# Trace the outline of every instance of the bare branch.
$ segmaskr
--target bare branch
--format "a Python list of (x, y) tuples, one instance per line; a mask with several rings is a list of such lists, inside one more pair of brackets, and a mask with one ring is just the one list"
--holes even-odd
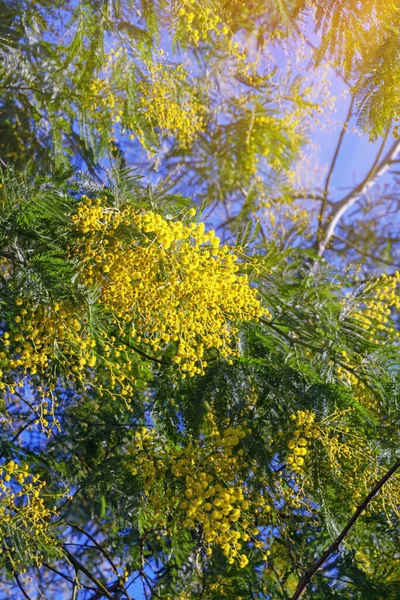
[(387, 137), (387, 135), (383, 141), (379, 152), (371, 168), (365, 178), (350, 192), (341, 200), (334, 205), (334, 208), (318, 246), (318, 255), (322, 257), (339, 221), (342, 217), (355, 202), (373, 186), (376, 182), (391, 166), (391, 161), (395, 159), (400, 150), (400, 140), (395, 140), (387, 151), (382, 160), (379, 160), (383, 150)]
[(292, 596), (291, 600), (298, 600), (302, 595), (306, 588), (310, 583), (312, 578), (334, 552), (338, 551), (340, 544), (354, 525), (362, 513), (367, 507), (371, 501), (384, 485), (394, 474), (400, 466), (400, 459), (398, 459), (394, 465), (387, 472), (376, 484), (368, 495), (359, 506), (342, 531), (319, 559), (315, 563), (311, 569), (307, 571), (300, 581), (294, 595)]
[(372, 259), (373, 260), (378, 261), (393, 267), (400, 269), (400, 264), (394, 263), (369, 253), (361, 249), (357, 246), (351, 242), (342, 237), (337, 234), (333, 234), (332, 238), (333, 237), (339, 240), (339, 241), (356, 250), (359, 254)]
[(323, 234), (323, 217), (326, 207), (330, 183), (331, 179), (343, 141), (345, 135), (348, 129), (349, 122), (353, 114), (353, 110), (356, 97), (352, 96), (346, 117), (341, 130), (331, 163), (326, 179), (322, 197), (318, 221), (317, 247), (319, 245)]
[[(109, 563), (115, 575), (119, 578), (118, 570), (116, 566), (108, 553), (97, 541), (93, 536), (83, 529), (77, 525), (70, 523), (66, 523), (71, 527), (75, 529), (84, 535), (91, 540), (94, 545), (104, 556)], [(122, 580), (121, 579), (120, 585), (123, 589), (128, 600), (132, 600)]]
[(17, 573), (14, 573), (14, 577), (17, 584), (23, 595), (27, 600), (31, 600), (30, 596), (27, 593), (23, 587), (20, 581)]
[(69, 561), (74, 567), (76, 572), (80, 571), (85, 574), (88, 579), (97, 586), (97, 589), (101, 591), (105, 597), (106, 597), (110, 600), (113, 600), (113, 598), (104, 584), (91, 573), (73, 554), (72, 555), (64, 545), (63, 549)]

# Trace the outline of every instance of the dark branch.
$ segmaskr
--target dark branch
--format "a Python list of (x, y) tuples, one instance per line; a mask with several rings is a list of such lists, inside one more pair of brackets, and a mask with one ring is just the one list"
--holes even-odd
[(400, 269), (400, 264), (394, 263), (369, 253), (361, 249), (351, 242), (342, 237), (335, 233), (332, 237), (336, 239), (357, 251), (359, 254), (369, 258), (375, 261), (378, 261), (398, 269)]
[(109, 600), (113, 600), (113, 598), (103, 583), (94, 576), (74, 555), (70, 553), (68, 549), (63, 545), (63, 549), (69, 561), (73, 565), (77, 572), (80, 571), (85, 574), (88, 579), (97, 586), (97, 589), (101, 591), (103, 595), (105, 595)]
[(21, 591), (23, 595), (27, 600), (31, 600), (30, 596), (27, 594), (22, 585), (17, 574), (18, 573), (14, 573), (14, 577), (18, 586)]
[(362, 513), (367, 507), (371, 501), (384, 485), (397, 470), (400, 466), (400, 458), (376, 484), (369, 494), (359, 506), (342, 531), (321, 557), (317, 560), (311, 569), (307, 571), (300, 581), (295, 593), (290, 600), (298, 600), (302, 595), (307, 586), (310, 584), (312, 578), (334, 552), (338, 551), (340, 544), (354, 525)]

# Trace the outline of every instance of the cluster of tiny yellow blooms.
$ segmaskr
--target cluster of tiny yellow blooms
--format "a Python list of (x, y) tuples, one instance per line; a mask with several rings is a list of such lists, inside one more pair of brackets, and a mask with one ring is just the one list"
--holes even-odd
[[(232, 582), (228, 582), (231, 584), (225, 585), (223, 581), (217, 581), (219, 582), (214, 582), (209, 584), (209, 590), (218, 594), (220, 598), (224, 598), (233, 597), (228, 595), (232, 593)], [(244, 600), (243, 596), (235, 596), (235, 600)]]
[(182, 592), (177, 595), (174, 595), (174, 597), (170, 596), (168, 596), (167, 595), (166, 600), (191, 600), (191, 596), (189, 593), (185, 592)]
[(208, 40), (213, 33), (217, 35), (228, 35), (229, 31), (228, 27), (222, 26), (220, 16), (215, 12), (213, 12), (209, 6), (205, 6), (192, 0), (175, 0), (172, 5), (172, 20), (173, 34), (175, 38), (180, 39), (186, 44), (190, 42), (196, 45), (201, 41)]
[(253, 215), (259, 219), (268, 238), (272, 240), (278, 240), (281, 244), (284, 240), (288, 244), (299, 233), (304, 233), (305, 237), (309, 237), (307, 230), (311, 220), (311, 215), (310, 211), (305, 210), (296, 204), (282, 201), (271, 202), (271, 198), (265, 197), (265, 190), (258, 198), (258, 203)]
[(348, 386), (354, 387), (359, 384), (359, 379), (356, 374), (347, 368), (352, 366), (352, 359), (348, 354), (346, 350), (341, 350), (340, 353), (342, 364), (336, 364), (336, 373), (339, 378), (345, 382)]
[(287, 464), (290, 465), (292, 470), (298, 473), (303, 473), (304, 458), (307, 454), (308, 450), (309, 439), (314, 436), (314, 427), (315, 415), (309, 411), (298, 411), (295, 415), (291, 415), (291, 419), (295, 422), (296, 428), (293, 433), (293, 438), (289, 440), (288, 445), (290, 452), (287, 458)]
[(400, 297), (397, 292), (397, 288), (400, 282), (400, 271), (396, 271), (393, 275), (389, 275), (383, 274), (378, 281), (370, 285), (371, 293), (371, 298), (362, 301), (362, 306), (356, 308), (354, 314), (357, 318), (362, 328), (369, 333), (369, 340), (378, 344), (385, 344), (389, 341), (400, 340), (400, 334), (398, 330), (393, 327), (391, 315), (393, 311), (399, 311), (400, 307)]
[(230, 55), (237, 59), (242, 60), (246, 57), (241, 49), (239, 44), (233, 37), (233, 33), (227, 22), (224, 22), (224, 15), (217, 9), (217, 5), (213, 4), (206, 6), (193, 0), (174, 0), (172, 4), (172, 12), (171, 31), (173, 39), (185, 46), (192, 43), (195, 47), (201, 42), (213, 41), (214, 43), (222, 43)]
[[(383, 274), (376, 283), (370, 285), (370, 298), (364, 299), (355, 306), (351, 314), (365, 331), (370, 342), (380, 345), (396, 342), (400, 339), (400, 334), (393, 321), (392, 315), (400, 310), (400, 297), (397, 290), (400, 280), (400, 271), (396, 271), (393, 275), (388, 276)], [(342, 349), (341, 353), (343, 365), (336, 365), (336, 371), (339, 377), (355, 390), (358, 401), (378, 415), (381, 408), (373, 395), (362, 383), (356, 373), (346, 368), (352, 366), (352, 360), (346, 351)]]
[[(6, 279), (8, 279), (12, 274), (12, 263), (8, 258), (2, 257), (0, 259), (0, 271), (2, 272), (2, 276)], [(0, 185), (0, 190), (1, 188), (1, 183)]]
[(162, 60), (163, 56), (160, 52), (156, 60), (147, 61), (144, 66), (148, 74), (147, 78), (138, 82), (139, 98), (139, 105), (142, 109), (145, 120), (153, 127), (159, 128), (162, 135), (173, 135), (182, 148), (190, 147), (194, 139), (205, 128), (204, 114), (205, 110), (203, 105), (195, 96), (185, 67), (181, 64), (170, 66)]
[[(28, 465), (18, 464), (12, 461), (0, 466), (0, 562), (4, 560), (11, 563), (13, 570), (21, 572), (25, 566), (31, 566), (33, 562), (38, 567), (42, 565), (43, 556), (37, 543), (37, 539), (40, 539), (42, 544), (48, 543), (54, 546), (56, 539), (49, 529), (50, 520), (57, 512), (55, 506), (51, 509), (47, 508), (41, 495), (46, 482), (40, 480), (39, 476), (30, 474)], [(20, 541), (18, 549), (11, 546), (10, 541), (13, 531)]]
[[(122, 125), (121, 133), (127, 133), (132, 140), (137, 137), (143, 146), (150, 151), (153, 144), (145, 133), (146, 125), (164, 136), (174, 136), (182, 148), (190, 147), (195, 137), (204, 129), (205, 123), (204, 119), (205, 107), (198, 99), (195, 92), (196, 88), (183, 64), (169, 64), (167, 57), (161, 49), (151, 60), (143, 61), (141, 75), (136, 82), (136, 105), (134, 110), (130, 110), (127, 98), (128, 93), (124, 88), (124, 81), (119, 81), (114, 74), (116, 60), (128, 60), (126, 56), (111, 50), (100, 74), (92, 83), (90, 88), (91, 92), (90, 102), (86, 98), (86, 109), (93, 117), (102, 119), (106, 111), (114, 126)], [(110, 143), (114, 142), (116, 138), (110, 137)]]
[[(206, 233), (204, 223), (171, 222), (151, 211), (141, 212), (129, 205), (120, 209), (108, 207), (106, 201), (99, 199), (82, 201), (74, 217), (75, 228), (87, 235), (85, 243), (78, 249), (83, 263), (82, 277), (87, 284), (101, 286), (100, 302), (115, 315), (122, 329), (138, 342), (148, 343), (156, 353), (173, 341), (177, 349), (173, 359), (184, 375), (203, 374), (207, 364), (205, 357), (207, 349), (214, 348), (227, 359), (238, 354), (236, 343), (238, 331), (234, 323), (257, 319), (266, 312), (261, 306), (255, 289), (251, 288), (246, 275), (239, 275), (238, 257), (226, 246), (221, 247), (219, 239), (213, 230)], [(118, 235), (119, 228), (129, 228), (131, 233), (125, 239)]]
[(365, 386), (362, 382), (358, 381), (358, 383), (354, 382), (354, 393), (355, 397), (359, 403), (365, 407), (377, 416), (382, 417), (384, 412), (384, 408), (380, 399), (374, 392), (374, 391)]
[(336, 373), (346, 384), (352, 387), (355, 396), (358, 402), (378, 416), (382, 414), (382, 406), (375, 394), (367, 387), (364, 384), (360, 379), (354, 369), (349, 371), (348, 367), (351, 367), (353, 363), (352, 359), (344, 349), (340, 353), (343, 361), (342, 365), (336, 363)]
[[(104, 369), (108, 370), (109, 380), (108, 392), (125, 399), (132, 395), (134, 379), (130, 374), (132, 365), (132, 353), (123, 342), (112, 336), (104, 340), (96, 341), (87, 326), (87, 320), (78, 313), (77, 308), (64, 302), (55, 302), (50, 306), (34, 305), (28, 300), (16, 298), (14, 322), (10, 324), (10, 330), (0, 334), (0, 389), (14, 395), (24, 384), (24, 375), (34, 376), (38, 375), (48, 381), (49, 386), (39, 386), (36, 391), (41, 401), (36, 410), (37, 421), (48, 433), (52, 425), (60, 427), (54, 414), (57, 404), (57, 398), (54, 392), (55, 384), (53, 375), (55, 363), (59, 365), (58, 374), (64, 373), (70, 380), (84, 387), (97, 384), (94, 369), (100, 358)], [(101, 392), (101, 385), (97, 385), (97, 389)], [(18, 372), (22, 377), (17, 377)]]
[(241, 552), (242, 542), (252, 541), (256, 547), (261, 548), (265, 545), (258, 537), (260, 532), (255, 525), (255, 520), (267, 519), (271, 509), (271, 499), (256, 489), (251, 489), (251, 466), (245, 459), (240, 443), (248, 431), (238, 426), (227, 428), (221, 433), (214, 427), (204, 440), (191, 442), (185, 447), (174, 447), (153, 430), (144, 430), (138, 434), (135, 444), (130, 447), (130, 458), (126, 466), (133, 475), (141, 478), (145, 494), (142, 507), (146, 509), (148, 529), (158, 529), (166, 535), (179, 530), (182, 526), (200, 533), (206, 555), (211, 555), (213, 546), (218, 545), (231, 564), (235, 562), (242, 568), (249, 564), (246, 555)]
[[(380, 465), (368, 442), (360, 432), (353, 432), (346, 422), (353, 409), (349, 408), (342, 410), (336, 410), (327, 417), (317, 422), (314, 414), (310, 411), (299, 411), (291, 417), (296, 428), (288, 445), (290, 452), (287, 462), (293, 471), (307, 477), (307, 466), (303, 458), (308, 452), (307, 447), (317, 441), (323, 446), (326, 454), (326, 467), (343, 485), (346, 493), (341, 495), (341, 500), (350, 499), (356, 503), (368, 494), (374, 483), (384, 475), (386, 469)], [(392, 510), (399, 515), (400, 497), (400, 478), (398, 474), (390, 479), (374, 502), (375, 507), (382, 510), (389, 516)]]
[[(46, 312), (40, 305), (34, 309), (30, 303), (20, 298), (16, 298), (14, 309), (15, 313), (13, 322), (9, 324), (10, 328), (0, 334), (0, 390), (10, 394), (16, 394), (24, 385), (24, 376), (28, 374), (32, 376), (39, 374), (49, 378), (56, 340), (64, 341), (68, 344), (73, 338), (75, 328), (80, 328), (80, 324), (73, 316), (62, 311), (61, 318), (57, 319), (55, 311)], [(56, 403), (53, 397), (54, 386), (50, 384), (50, 389), (41, 388), (37, 390), (43, 399), (37, 411), (38, 420), (44, 429), (48, 426), (48, 417), (53, 415)], [(52, 401), (46, 402), (46, 397), (50, 397)], [(65, 346), (59, 349), (66, 350)]]
[[(302, 411), (298, 411), (289, 418), (294, 422), (293, 438), (289, 440), (288, 445), (290, 452), (287, 462), (295, 472), (299, 473), (304, 475), (305, 458), (311, 448), (312, 442), (316, 440), (322, 443), (327, 454), (327, 461), (331, 469), (337, 477), (343, 474), (343, 465), (342, 460), (346, 461), (352, 458), (355, 447), (353, 443), (355, 439), (350, 432), (349, 427), (341, 424), (342, 419), (351, 411), (351, 409), (340, 411), (336, 411), (325, 418), (317, 422), (315, 414), (308, 410)], [(351, 439), (351, 445), (346, 441), (350, 437)], [(340, 438), (346, 437), (346, 440)]]

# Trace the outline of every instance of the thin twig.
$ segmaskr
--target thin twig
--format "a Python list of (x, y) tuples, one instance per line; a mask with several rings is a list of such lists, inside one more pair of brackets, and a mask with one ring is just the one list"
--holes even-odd
[(76, 570), (76, 571), (80, 571), (86, 575), (97, 587), (109, 600), (114, 600), (108, 590), (102, 582), (97, 578), (63, 545), (63, 549), (67, 557)]
[(289, 600), (289, 598), (286, 592), (282, 582), (276, 570), (272, 564), (269, 565), (269, 566), (272, 570), (275, 575), (275, 576), (282, 591), (283, 596), (285, 600)]
[(312, 578), (315, 574), (323, 565), (333, 553), (339, 550), (339, 546), (356, 522), (362, 513), (367, 507), (371, 501), (384, 485), (400, 467), (400, 458), (396, 462), (376, 484), (368, 495), (359, 506), (340, 534), (323, 554), (315, 563), (310, 570), (307, 571), (300, 581), (294, 595), (292, 596), (291, 600), (298, 600), (302, 595), (307, 586), (310, 584)]
[(76, 570), (75, 570), (73, 582), (73, 587), (71, 600), (77, 600), (78, 587), (79, 583), (79, 582)]
[(11, 443), (14, 443), (23, 432), (24, 431), (30, 426), (33, 425), (36, 420), (37, 420), (36, 417), (33, 419), (32, 419), (19, 428), (20, 429), (16, 432), (11, 441)]
[(133, 345), (132, 343), (128, 342), (127, 345), (130, 349), (137, 353), (144, 358), (157, 363), (158, 364), (165, 365), (168, 364), (164, 361), (148, 354), (142, 350)]
[(341, 242), (354, 249), (360, 254), (364, 256), (373, 259), (371, 260), (379, 261), (390, 266), (400, 269), (400, 264), (394, 263), (369, 253), (361, 249), (351, 242), (342, 237), (334, 233), (332, 237), (337, 239)]
[(89, 539), (90, 539), (95, 546), (104, 556), (109, 563), (114, 573), (122, 583), (119, 584), (124, 590), (126, 596), (128, 600), (132, 600), (123, 582), (118, 573), (117, 568), (106, 550), (100, 545), (94, 537), (82, 528), (77, 525), (70, 523), (66, 523), (71, 527), (82, 533), (84, 535)]
[(24, 596), (27, 600), (31, 600), (30, 596), (27, 593), (24, 589), (21, 583), (17, 574), (18, 573), (14, 573), (14, 577), (19, 588)]

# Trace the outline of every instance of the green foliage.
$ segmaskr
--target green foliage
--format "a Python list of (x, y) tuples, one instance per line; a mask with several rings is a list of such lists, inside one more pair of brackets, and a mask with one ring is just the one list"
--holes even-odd
[(333, 60), (335, 65), (343, 69), (343, 73), (352, 83), (352, 89), (357, 98), (359, 125), (370, 134), (372, 140), (385, 133), (398, 118), (399, 106), (398, 88), (400, 79), (398, 38), (400, 11), (395, 2), (383, 5), (376, 0), (366, 0), (362, 2), (337, 0), (327, 0), (319, 2), (301, 0), (297, 3), (296, 14), (309, 6), (315, 8), (315, 30), (321, 34), (321, 41), (314, 57), (316, 64), (320, 63), (326, 55)]
[[(50, 597), (56, 593), (74, 600), (157, 598), (165, 600), (290, 599), (303, 575), (326, 550), (379, 479), (399, 460), (399, 395), (398, 272), (382, 276), (332, 265), (315, 255), (311, 229), (304, 235), (292, 201), (297, 192), (293, 170), (328, 99), (315, 89), (323, 76), (315, 69), (308, 80), (294, 70), (289, 56), (298, 50), (299, 28), (310, 6), (321, 41), (314, 56), (314, 66), (329, 58), (352, 83), (362, 125), (374, 139), (388, 130), (398, 111), (398, 8), (390, 3), (381, 9), (377, 0), (308, 2), (123, 1), (0, 2), (0, 55), (0, 172), (0, 570), (4, 597)], [(393, 599), (399, 597), (398, 548), (400, 482), (397, 471), (368, 504), (340, 548), (335, 548), (305, 592), (310, 599)], [(225, 355), (211, 339), (204, 347), (206, 315), (213, 314), (218, 285), (207, 282), (195, 306), (193, 286), (207, 270), (219, 273), (227, 296), (242, 285), (249, 293), (223, 309), (227, 330)], [(129, 271), (131, 255), (139, 251), (143, 267), (154, 250), (160, 263), (150, 297), (135, 296), (143, 271)], [(186, 303), (198, 308), (192, 373), (183, 366), (180, 351), (185, 341)], [(287, 238), (266, 234), (262, 217), (280, 210), (287, 224)], [(170, 313), (156, 295), (172, 284), (183, 291), (170, 299)], [(251, 287), (263, 308), (246, 322)], [(170, 337), (164, 322), (177, 319), (179, 336)], [(120, 297), (107, 305), (103, 292), (115, 286)], [(204, 231), (218, 217), (223, 224), (208, 238)], [(119, 301), (131, 298), (130, 311), (121, 311)], [(112, 256), (119, 256), (114, 273), (109, 273)], [(176, 239), (165, 234), (177, 227)], [(180, 252), (187, 246), (199, 252)]]

